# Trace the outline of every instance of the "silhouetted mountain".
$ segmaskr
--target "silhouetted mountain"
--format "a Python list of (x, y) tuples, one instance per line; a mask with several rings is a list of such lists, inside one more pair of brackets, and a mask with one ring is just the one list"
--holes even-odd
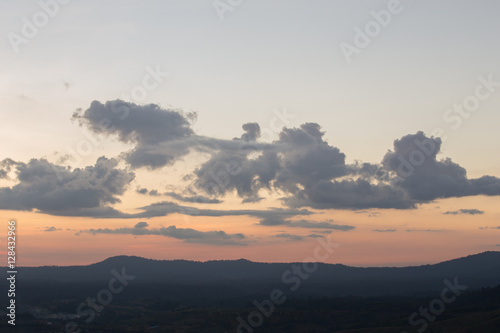
[(127, 274), (135, 276), (133, 284), (149, 283), (158, 284), (174, 284), (182, 286), (223, 284), (227, 286), (246, 286), (246, 289), (256, 292), (265, 291), (268, 285), (283, 285), (285, 289), (294, 284), (293, 279), (300, 278), (301, 286), (295, 295), (330, 296), (355, 295), (366, 296), (411, 294), (442, 290), (444, 278), (451, 280), (457, 277), (461, 283), (473, 288), (495, 286), (500, 283), (500, 252), (485, 252), (432, 265), (401, 267), (372, 267), (366, 268), (352, 267), (339, 264), (317, 264), (317, 269), (309, 274), (304, 272), (309, 277), (305, 278), (291, 271), (292, 266), (302, 267), (302, 263), (259, 263), (242, 259), (238, 260), (212, 261), (202, 262), (182, 260), (155, 260), (132, 256), (116, 256), (88, 266), (68, 266), (18, 267), (18, 279), (25, 282), (48, 281), (71, 283), (76, 282), (96, 282), (109, 280), (112, 276), (111, 270), (120, 272), (123, 267)]

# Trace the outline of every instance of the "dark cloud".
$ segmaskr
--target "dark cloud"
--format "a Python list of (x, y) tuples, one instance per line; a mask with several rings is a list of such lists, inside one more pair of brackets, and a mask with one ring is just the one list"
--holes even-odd
[[(323, 135), (318, 124), (307, 123), (298, 128), (289, 129), (285, 127), (280, 134), (279, 139), (271, 144), (261, 145), (240, 146), (238, 150), (220, 150), (195, 171), (196, 178), (195, 186), (209, 194), (224, 195), (228, 192), (234, 191), (247, 202), (254, 202), (255, 198), (259, 198), (258, 191), (263, 188), (270, 189), (274, 188), (283, 190), (291, 194), (298, 194), (301, 188), (312, 186), (319, 181), (344, 176), (350, 172), (345, 164), (345, 155), (337, 148), (331, 146), (323, 140)], [(256, 157), (250, 153), (259, 153)]]
[(446, 230), (438, 229), (407, 229), (406, 232), (442, 232)]
[(258, 123), (247, 123), (242, 126), (242, 127), (245, 132), (246, 133), (242, 134), (241, 139), (245, 141), (255, 141), (259, 138), (261, 133), (260, 131), (260, 127)]
[(316, 238), (321, 238), (325, 236), (322, 235), (314, 234), (310, 234), (305, 237)]
[(84, 230), (80, 231), (80, 233), (102, 234), (127, 234), (139, 236), (148, 235), (156, 235), (174, 238), (190, 243), (198, 243), (216, 245), (246, 245), (245, 237), (242, 233), (228, 234), (223, 231), (200, 231), (189, 228), (178, 228), (174, 225), (167, 227), (148, 229), (146, 222), (140, 222), (132, 228), (118, 228), (114, 229), (104, 228)]
[(415, 134), (411, 134), (394, 141), (394, 151), (389, 151), (385, 156), (382, 163), (388, 170), (397, 173), (400, 177), (394, 181), (394, 186), (405, 190), (413, 200), (420, 203), (429, 202), (441, 198), (460, 197), (478, 195), (500, 195), (500, 178), (485, 176), (475, 179), (469, 179), (465, 169), (448, 158), (438, 161), (436, 157), (442, 147), (440, 138), (426, 137), (422, 131)]
[(214, 198), (210, 198), (205, 196), (199, 195), (185, 196), (178, 194), (174, 192), (165, 192), (164, 194), (165, 196), (169, 196), (177, 200), (184, 202), (200, 203), (215, 204), (221, 203), (224, 201)]
[(140, 194), (141, 194), (145, 195), (150, 191), (146, 188), (140, 188), (135, 191)]
[(5, 160), (0, 161), (0, 179), (6, 179), (8, 178), (8, 174), (18, 163), (9, 158), (3, 159)]
[(250, 210), (252, 209), (230, 210), (202, 209), (188, 206), (182, 206), (172, 202), (163, 201), (139, 208), (144, 212), (133, 214), (127, 214), (119, 212), (118, 211), (115, 217), (130, 218), (146, 218), (166, 216), (172, 214), (177, 213), (190, 216), (210, 216), (214, 217), (227, 216), (250, 216), (263, 219), (268, 218), (289, 218), (295, 216), (305, 216), (313, 214), (312, 212), (305, 209), (293, 209), (269, 208), (266, 210)]
[(325, 229), (330, 229), (335, 230), (346, 231), (351, 230), (355, 228), (354, 226), (334, 224), (332, 220), (321, 222), (312, 221), (304, 220), (300, 220), (294, 221), (285, 219), (283, 216), (270, 216), (260, 220), (259, 224), (265, 226), (269, 226), (284, 225), (290, 227), (306, 228)]
[(304, 237), (302, 236), (285, 233), (281, 233), (276, 235), (272, 236), (274, 237), (279, 238), (284, 238), (289, 240), (296, 241), (303, 240)]
[(93, 101), (87, 110), (77, 110), (73, 115), (73, 119), (78, 121), (80, 125), (84, 125), (96, 134), (112, 135), (116, 135), (120, 141), (127, 143), (135, 143), (141, 146), (154, 145), (164, 142), (173, 141), (182, 138), (188, 137), (194, 134), (186, 117), (177, 111), (164, 109), (155, 104), (141, 106), (119, 100), (109, 101), (103, 104), (97, 101)]
[(474, 215), (479, 215), (484, 214), (484, 211), (476, 209), (459, 209), (461, 210), (452, 211), (448, 211), (442, 214), (449, 215), (457, 215), (461, 214)]
[(188, 117), (175, 110), (164, 109), (155, 104), (141, 106), (119, 100), (103, 103), (94, 100), (86, 111), (80, 109), (75, 112), (72, 118), (93, 132), (107, 136), (115, 136), (122, 142), (135, 144), (135, 148), (123, 155), (128, 163), (134, 168), (146, 166), (155, 169), (172, 163), (179, 158), (189, 153), (189, 146), (182, 140), (195, 134), (190, 126)]
[(146, 222), (139, 222), (133, 227), (136, 228), (144, 228), (149, 226), (150, 225)]
[(289, 225), (287, 226), (294, 227), (306, 228), (327, 229), (331, 229), (335, 230), (346, 231), (351, 230), (357, 228), (354, 226), (346, 225), (342, 225), (331, 223), (334, 221), (332, 220), (323, 222), (319, 222), (304, 220), (299, 220), (297, 221), (291, 221)]
[(33, 159), (28, 163), (17, 163), (16, 168), (17, 184), (11, 187), (0, 188), (0, 209), (30, 211), (35, 209), (41, 212), (56, 215), (77, 215), (85, 211), (102, 212), (111, 209), (110, 205), (120, 202), (118, 196), (124, 193), (128, 185), (134, 178), (134, 174), (117, 168), (117, 161), (113, 159), (108, 159), (104, 157), (100, 157), (93, 166), (88, 166), (82, 169), (73, 169), (52, 164), (44, 159)]
[(480, 195), (500, 195), (500, 178), (485, 176), (473, 179), (468, 178), (465, 169), (448, 158), (438, 160), (442, 142), (439, 138), (428, 137), (422, 132), (407, 135), (394, 141), (393, 151), (388, 151), (379, 164), (357, 162), (346, 165), (346, 156), (340, 149), (327, 142), (319, 124), (306, 123), (297, 128), (283, 128), (276, 141), (269, 143), (259, 142), (261, 130), (257, 123), (244, 123), (241, 137), (228, 140), (199, 136), (192, 129), (189, 122), (191, 117), (176, 110), (165, 109), (153, 104), (142, 106), (117, 100), (102, 103), (94, 101), (88, 109), (75, 112), (73, 118), (96, 134), (115, 136), (121, 141), (134, 144), (134, 148), (121, 156), (132, 168), (141, 167), (158, 168), (171, 164), (194, 151), (210, 158), (195, 169), (194, 173), (185, 177), (183, 181), (192, 181), (187, 187), (197, 190), (188, 196), (172, 193), (166, 194), (180, 201), (193, 202), (203, 197), (214, 203), (227, 194), (236, 193), (244, 203), (259, 202), (262, 197), (259, 193), (263, 190), (285, 193), (282, 202), (290, 208), (341, 209), (359, 210), (376, 208), (383, 209), (412, 209), (436, 199)]
[(44, 229), (45, 232), (51, 232), (60, 231), (63, 229), (53, 227), (53, 226), (49, 227), (45, 227), (45, 231)]
[(395, 232), (398, 230), (394, 229), (376, 229), (372, 231), (379, 232)]
[(241, 202), (242, 203), (257, 203), (265, 199), (264, 197), (246, 197), (248, 198), (244, 198)]

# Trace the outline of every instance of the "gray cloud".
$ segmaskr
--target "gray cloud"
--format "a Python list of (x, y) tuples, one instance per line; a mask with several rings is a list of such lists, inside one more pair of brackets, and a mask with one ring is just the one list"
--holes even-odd
[(394, 141), (394, 149), (386, 153), (380, 164), (356, 162), (350, 165), (345, 163), (345, 154), (327, 142), (319, 124), (306, 123), (297, 128), (283, 128), (277, 140), (271, 143), (259, 142), (260, 126), (256, 123), (247, 123), (242, 126), (243, 132), (240, 138), (226, 140), (196, 135), (189, 125), (190, 116), (175, 110), (164, 109), (154, 104), (142, 106), (117, 100), (103, 103), (94, 101), (88, 109), (75, 112), (73, 118), (96, 134), (118, 137), (119, 141), (135, 144), (133, 149), (121, 155), (132, 168), (142, 167), (159, 168), (173, 163), (193, 150), (207, 154), (211, 157), (183, 179), (200, 192), (187, 196), (173, 193), (167, 194), (179, 201), (194, 202), (202, 197), (207, 199), (205, 203), (217, 203), (218, 198), (234, 192), (242, 199), (242, 203), (258, 202), (262, 198), (259, 194), (260, 190), (279, 191), (286, 194), (281, 200), (287, 206), (293, 208), (309, 207), (317, 209), (345, 209), (358, 210), (375, 208), (386, 209), (412, 209), (436, 199), (478, 195), (500, 195), (500, 179), (491, 176), (469, 179), (464, 168), (449, 159), (437, 160), (441, 147), (441, 139), (428, 137), (422, 132), (407, 135)]
[(324, 229), (328, 229), (344, 231), (355, 229), (354, 226), (334, 224), (332, 220), (321, 222), (312, 221), (304, 220), (300, 220), (294, 221), (285, 219), (283, 216), (270, 216), (264, 218), (260, 220), (259, 224), (265, 226), (269, 226), (284, 225), (290, 227), (307, 228)]
[(188, 145), (182, 140), (195, 134), (189, 124), (189, 116), (185, 116), (178, 111), (164, 109), (155, 104), (141, 106), (119, 100), (103, 103), (94, 100), (86, 111), (79, 109), (74, 113), (72, 119), (77, 121), (81, 126), (85, 126), (94, 133), (106, 136), (115, 136), (122, 142), (135, 144), (135, 148), (123, 155), (126, 161), (134, 168), (146, 166), (154, 169), (173, 163), (177, 159), (190, 153)]
[(273, 237), (280, 238), (284, 238), (289, 240), (296, 241), (303, 240), (304, 237), (302, 236), (285, 233), (281, 233), (273, 236)]
[(372, 231), (379, 232), (395, 232), (398, 230), (394, 229), (376, 229)]
[(406, 232), (442, 232), (446, 230), (440, 229), (407, 229)]
[(325, 236), (322, 235), (314, 234), (310, 234), (307, 236), (305, 237), (316, 238), (321, 238)]
[(44, 229), (45, 232), (51, 232), (60, 231), (63, 229), (53, 227), (53, 226), (49, 227), (45, 227), (45, 231)]
[(259, 138), (261, 133), (259, 124), (257, 123), (247, 123), (242, 126), (242, 127), (245, 132), (246, 133), (242, 134), (241, 139), (245, 141), (255, 141)]
[(224, 201), (215, 198), (211, 198), (201, 195), (184, 196), (176, 193), (174, 192), (165, 192), (163, 195), (172, 197), (173, 198), (180, 201), (185, 202), (199, 203), (216, 204), (221, 203)]
[(461, 210), (452, 211), (448, 211), (442, 214), (449, 215), (457, 215), (461, 214), (474, 215), (479, 215), (484, 214), (484, 211), (476, 209), (459, 209)]
[(12, 169), (14, 167), (18, 165), (18, 162), (16, 162), (9, 158), (3, 159), (5, 160), (0, 161), (0, 179), (4, 179), (8, 178), (8, 174)]
[(146, 222), (139, 222), (133, 227), (136, 228), (145, 228), (149, 226), (150, 225)]
[(242, 246), (247, 245), (245, 241), (245, 237), (242, 233), (228, 234), (223, 231), (200, 231), (189, 228), (178, 228), (174, 225), (166, 227), (147, 229), (147, 222), (140, 222), (132, 228), (118, 228), (114, 229), (104, 228), (84, 230), (80, 231), (80, 233), (100, 234), (127, 234), (139, 236), (148, 235), (155, 235), (168, 237), (178, 239), (190, 243), (198, 243), (216, 245), (238, 245)]
[(442, 147), (440, 138), (426, 137), (422, 131), (415, 134), (411, 134), (394, 141), (394, 151), (389, 151), (381, 163), (390, 171), (398, 173), (400, 177), (394, 181), (394, 186), (405, 190), (413, 200), (420, 203), (429, 202), (441, 198), (460, 197), (478, 195), (500, 195), (500, 179), (492, 176), (485, 176), (475, 179), (469, 179), (465, 169), (448, 158), (438, 161), (436, 157)]
[(94, 212), (104, 211), (113, 209), (109, 206), (121, 201), (118, 197), (124, 193), (129, 183), (134, 179), (135, 174), (116, 168), (117, 160), (100, 157), (93, 166), (89, 166), (82, 169), (73, 169), (52, 164), (44, 159), (33, 159), (28, 163), (17, 163), (16, 170), (18, 184), (11, 187), (0, 188), (0, 209), (30, 211), (36, 209), (43, 213), (71, 216), (85, 211)]

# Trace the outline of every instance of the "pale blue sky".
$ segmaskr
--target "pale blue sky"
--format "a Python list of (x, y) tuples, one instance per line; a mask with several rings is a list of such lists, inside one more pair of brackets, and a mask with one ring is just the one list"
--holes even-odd
[[(211, 1), (72, 1), (59, 10), (27, 45), (20, 45), (20, 53), (14, 53), (7, 37), (8, 32), (21, 33), (23, 15), (30, 19), (40, 8), (36, 1), (17, 1), (2, 5), (0, 16), (0, 53), (5, 65), (0, 73), (1, 143), (5, 156), (24, 160), (49, 154), (36, 147), (38, 143), (50, 146), (52, 150), (64, 151), (66, 143), (79, 141), (83, 135), (68, 119), (75, 108), (87, 108), (92, 100), (106, 101), (118, 98), (142, 81), (146, 66), (159, 66), (171, 74), (157, 89), (149, 93), (145, 101), (199, 113), (197, 127), (198, 133), (225, 138), (240, 136), (242, 123), (256, 121), (265, 127), (273, 116), (273, 109), (285, 107), (296, 116), (290, 125), (311, 121), (321, 124), (330, 143), (345, 152), (348, 159), (379, 162), (394, 139), (421, 129), (430, 135), (433, 128), (442, 127), (450, 138), (443, 147), (444, 153), (472, 172), (500, 175), (500, 158), (498, 153), (500, 90), (487, 100), (456, 131), (442, 119), (445, 110), (474, 92), (478, 77), (491, 74), (500, 81), (499, 3), (495, 1), (401, 1), (402, 10), (348, 65), (338, 47), (341, 42), (353, 43), (355, 26), (362, 28), (372, 19), (370, 12), (387, 8), (387, 1), (244, 1), (220, 21)], [(18, 141), (14, 147), (9, 138)], [(72, 84), (68, 90), (63, 82)]]

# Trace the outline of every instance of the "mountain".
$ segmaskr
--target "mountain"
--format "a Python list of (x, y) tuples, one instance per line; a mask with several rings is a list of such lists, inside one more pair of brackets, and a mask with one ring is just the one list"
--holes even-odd
[[(363, 268), (334, 264), (318, 263), (316, 269), (310, 273), (304, 270), (302, 263), (266, 263), (252, 262), (244, 259), (236, 260), (197, 262), (184, 260), (155, 260), (132, 256), (116, 256), (88, 266), (66, 266), (18, 267), (18, 279), (24, 283), (49, 282), (76, 283), (96, 283), (100, 281), (108, 281), (112, 276), (112, 269), (120, 273), (123, 268), (126, 273), (135, 277), (131, 284), (173, 284), (181, 286), (231, 285), (246, 286), (248, 290), (255, 292), (266, 289), (270, 285), (281, 286), (285, 291), (300, 281), (300, 290), (294, 291), (294, 295), (332, 296), (355, 295), (359, 296), (402, 295), (439, 291), (444, 288), (443, 279), (453, 281), (456, 277), (460, 283), (472, 288), (490, 287), (500, 284), (500, 251), (491, 251), (430, 265), (399, 267), (371, 267)], [(293, 270), (294, 266), (300, 267), (300, 273)], [(313, 269), (315, 265), (309, 264), (309, 270)]]

